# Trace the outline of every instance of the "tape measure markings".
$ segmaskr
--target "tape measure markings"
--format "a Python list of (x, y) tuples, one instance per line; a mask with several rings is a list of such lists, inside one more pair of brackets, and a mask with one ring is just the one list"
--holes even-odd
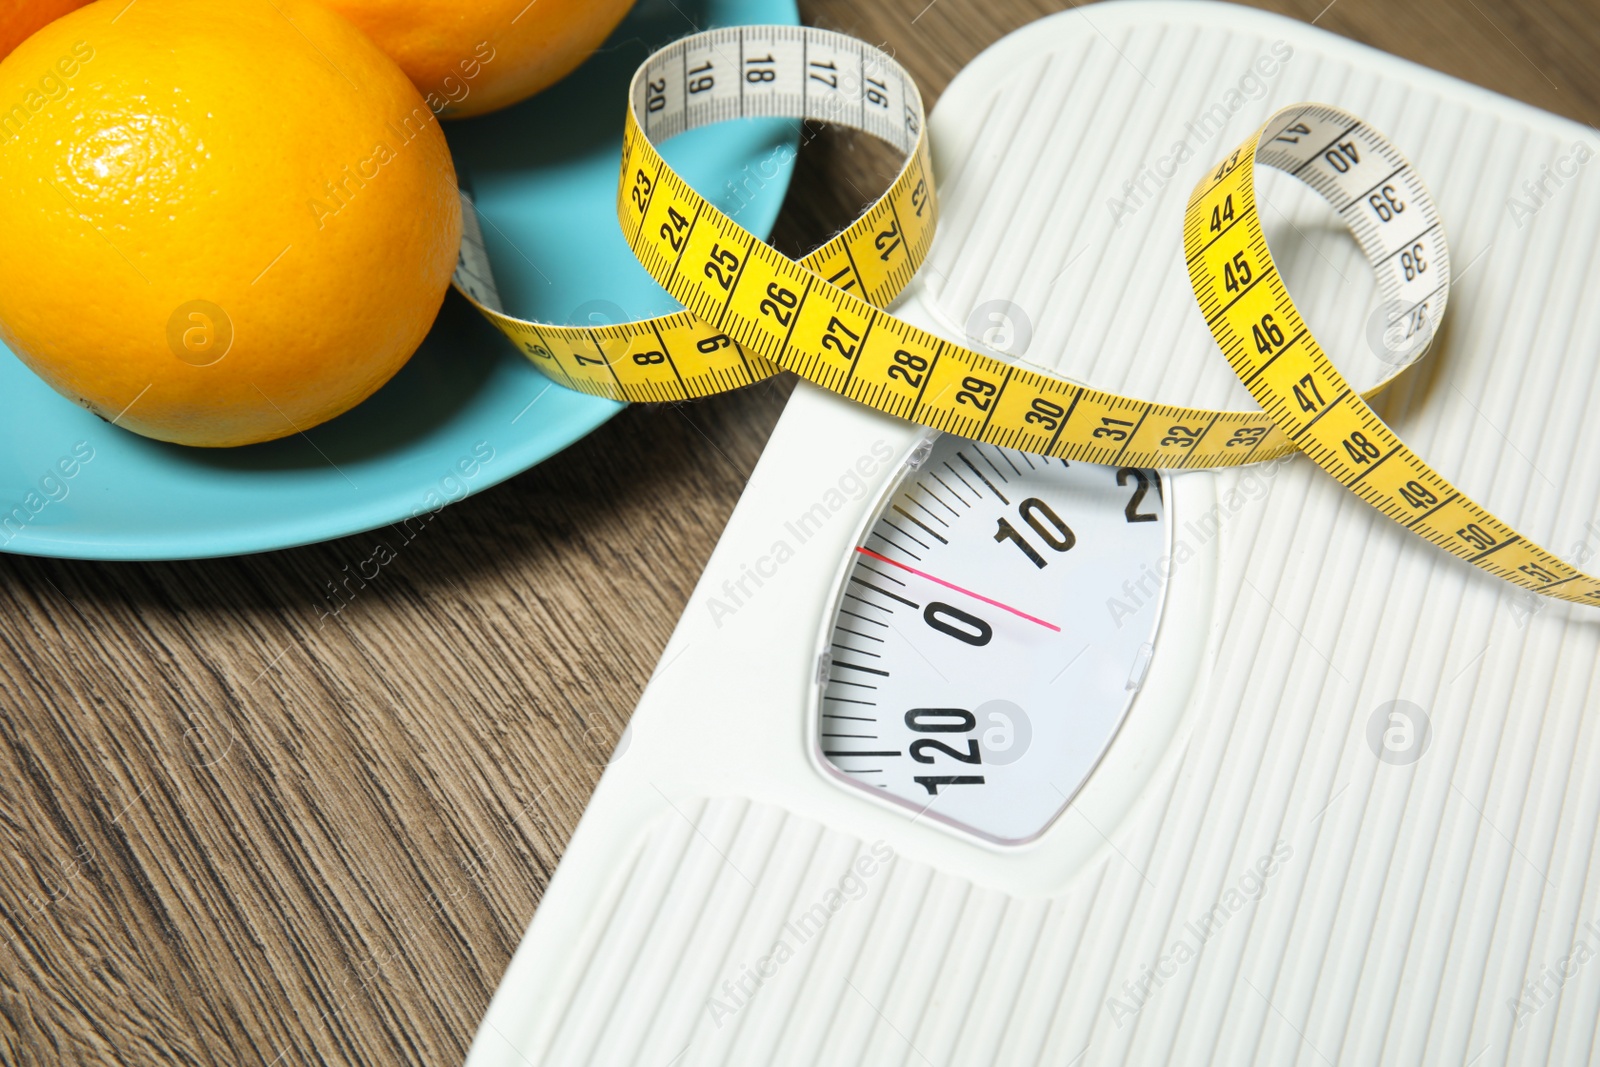
[[(881, 310), (908, 284), (931, 245), (938, 214), (920, 97), (912, 79), (890, 57), (855, 39), (815, 29), (738, 27), (688, 37), (647, 58), (630, 87), (617, 204), (623, 234), (640, 263), (686, 310), (654, 320), (599, 328), (536, 326), (500, 313), (477, 219), (467, 225), (458, 287), (553, 379), (583, 391), (628, 400), (686, 399), (748, 384), (783, 369), (886, 413), (957, 435), (1010, 448), (1091, 463), (1179, 469), (1257, 462), (1299, 449), (1377, 510), (1465, 560), (1527, 588), (1587, 602), (1600, 602), (1600, 585), (1521, 537), (1457, 490), (1406, 447), (1365, 401), (1423, 354), (1436, 333), (1449, 296), (1449, 256), (1440, 219), (1422, 180), (1389, 140), (1341, 108), (1309, 103), (1281, 110), (1195, 186), (1184, 215), (1184, 260), (1204, 321), (1261, 411), (1215, 411), (1152, 403), (1093, 389), (938, 338)], [(798, 263), (773, 250), (697, 193), (667, 165), (653, 143), (710, 122), (757, 115), (814, 119), (862, 129), (899, 148), (906, 158), (891, 187), (845, 230)], [(1257, 161), (1297, 177), (1333, 206), (1375, 271), (1386, 317), (1383, 336), (1390, 373), (1362, 395), (1334, 367), (1297, 310), (1269, 251), (1252, 178)]]
[[(698, 300), (684, 302), (691, 312), (599, 331), (610, 344), (593, 343), (602, 359), (586, 356), (585, 340), (594, 341), (592, 328), (545, 326), (541, 329), (497, 313), (488, 316), (540, 366), (560, 382), (590, 393), (628, 400), (681, 399), (721, 391), (765, 378), (778, 369), (703, 323), (719, 321), (724, 311)], [(642, 113), (658, 137), (733, 115), (790, 112), (797, 101), (809, 117), (840, 118), (844, 110), (835, 98), (842, 53), (835, 48), (808, 60), (808, 65), (830, 71), (828, 93), (750, 94), (743, 85), (778, 81), (755, 76), (769, 72), (767, 58), (777, 56), (786, 35), (806, 54), (814, 35), (790, 29), (778, 35), (777, 47), (761, 57), (741, 56), (761, 66), (742, 79), (736, 102), (717, 87), (715, 54), (728, 43), (750, 35), (722, 30), (698, 52), (680, 41), (646, 65), (652, 77), (636, 80), (635, 88), (643, 92)], [(860, 288), (875, 302), (886, 303), (909, 281), (930, 243), (935, 216), (925, 152), (913, 153), (890, 193), (843, 233), (805, 260), (835, 283)], [(639, 208), (638, 221), (671, 228), (672, 264), (655, 249), (645, 266), (653, 271), (676, 269), (688, 244), (674, 237), (698, 225), (705, 201), (680, 182), (673, 183), (671, 204), (661, 205), (658, 182), (646, 172), (634, 171), (641, 184), (619, 186), (619, 208), (631, 199)], [(903, 106), (909, 118), (905, 125), (868, 121), (868, 130), (902, 145), (920, 145), (921, 102), (903, 74), (871, 81), (881, 65), (865, 59), (876, 50), (847, 38), (836, 38), (851, 45), (857, 71), (869, 81), (860, 97), (882, 90), (886, 106)], [(463, 244), (461, 289), (487, 312), (498, 312), (498, 300), (487, 295), (482, 280), (489, 272), (481, 232), (473, 219)], [(850, 245), (868, 240), (877, 234), (890, 238), (889, 253), (900, 247), (900, 260), (886, 271), (865, 270)], [(685, 343), (693, 340), (701, 358), (725, 349), (737, 361), (739, 370), (689, 355)], [(644, 368), (662, 363), (671, 352), (670, 383), (628, 365), (627, 356)], [(675, 63), (684, 70), (685, 80), (677, 84), (656, 75)], [(697, 106), (687, 103), (696, 85), (710, 90), (713, 99)], [(631, 246), (644, 255), (635, 232), (629, 234)], [(655, 341), (650, 350), (637, 349), (640, 339)], [(805, 78), (802, 89), (822, 78)], [(741, 272), (749, 256), (738, 257)], [(631, 127), (626, 139), (639, 136)]]
[[(1273, 276), (1209, 323), (1223, 352), (1257, 400), (1292, 441), (1347, 488), (1387, 516), (1462, 559), (1527, 589), (1578, 602), (1600, 603), (1600, 583), (1526, 539), (1448, 482), (1411, 451), (1348, 384), (1304, 325), (1280, 277)], [(1431, 340), (1444, 306), (1435, 296), (1449, 291), (1449, 262), (1439, 219), (1419, 178), (1408, 167), (1399, 174), (1407, 196), (1397, 196), (1388, 182), (1356, 187), (1372, 191), (1352, 196), (1340, 212), (1391, 291), (1416, 295), (1405, 318), (1409, 334), (1425, 322)], [(1251, 138), (1194, 192), (1186, 217), (1185, 238), (1192, 283), (1201, 300), (1223, 283), (1229, 240), (1201, 242), (1207, 212), (1237, 196), (1253, 208), (1237, 219), (1248, 239), (1261, 232), (1254, 206), (1253, 161), (1294, 168), (1302, 173), (1319, 159), (1327, 166), (1318, 185), (1336, 187), (1363, 163), (1357, 143), (1374, 147), (1367, 159), (1386, 159), (1394, 150), (1362, 123), (1353, 121), (1318, 152), (1301, 160), (1293, 150), (1256, 151), (1261, 137), (1274, 126), (1270, 119), (1260, 135)], [(1301, 113), (1327, 123), (1347, 115), (1320, 104)], [(1269, 321), (1282, 332), (1297, 331), (1292, 345), (1261, 333)], [(1422, 225), (1409, 224), (1399, 240), (1390, 238), (1413, 206)], [(1432, 271), (1441, 280), (1423, 279)]]
[[(985, 437), (1036, 452), (1052, 448), (1068, 458), (1152, 466), (1213, 465), (1224, 447), (1258, 452), (1271, 427), (1259, 412), (1226, 413), (1230, 422), (1244, 423), (1247, 431), (1196, 451), (1201, 428), (1220, 420), (1219, 413), (1147, 404), (1083, 389), (1069, 399), (1063, 394), (1074, 386), (944, 342), (887, 315), (868, 337), (862, 328), (873, 318), (860, 302), (830, 286), (812, 286), (792, 325), (779, 315), (789, 341), (811, 358), (794, 359), (760, 317), (760, 293), (793, 295), (808, 285), (799, 267), (748, 236), (713, 208), (705, 209), (694, 226), (675, 271), (660, 271), (664, 256), (651, 253), (653, 218), (624, 216), (624, 232), (647, 268), (689, 309), (704, 314), (707, 295), (724, 296), (727, 318), (718, 320), (740, 344), (823, 385), (902, 417), (968, 436)], [(1079, 442), (1070, 451), (1060, 447), (1065, 409), (1067, 399), (1080, 421), (1087, 405), (1100, 404), (1101, 439), (1116, 443), (1111, 447)], [(706, 259), (709, 266), (725, 244), (744, 245), (748, 259), (739, 263), (739, 276), (724, 287), (717, 269), (706, 271), (718, 283), (715, 291), (681, 265)], [(670, 185), (676, 180), (644, 138), (629, 138), (626, 166), (635, 173), (648, 161), (647, 177)], [(836, 331), (834, 351), (847, 355), (842, 364), (824, 362), (825, 333), (810, 322), (820, 294), (829, 322), (836, 323), (850, 340), (842, 344)], [(1194, 426), (1167, 426), (1154, 436), (1146, 421), (1150, 412), (1191, 421)], [(886, 328), (895, 344), (887, 348), (882, 339)], [(1132, 418), (1118, 418), (1124, 407), (1134, 414)], [(1275, 451), (1287, 450), (1287, 442), (1278, 441)], [(1029, 434), (1029, 422), (1044, 428)], [(793, 344), (798, 335), (810, 343)]]

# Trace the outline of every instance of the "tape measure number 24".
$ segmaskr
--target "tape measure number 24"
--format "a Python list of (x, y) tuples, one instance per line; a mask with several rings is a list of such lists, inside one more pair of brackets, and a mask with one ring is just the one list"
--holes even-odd
[[(1207, 327), (1261, 410), (1219, 411), (1158, 404), (1089, 388), (934, 336), (883, 311), (916, 273), (936, 232), (937, 204), (920, 94), (910, 76), (891, 57), (850, 36), (809, 28), (752, 26), (710, 31), (679, 40), (647, 58), (631, 82), (617, 204), (622, 231), (639, 262), (686, 310), (661, 318), (597, 328), (535, 323), (502, 312), (474, 212), (470, 210), (455, 285), (548, 376), (571, 389), (627, 401), (669, 401), (704, 396), (750, 384), (783, 369), (885, 413), (978, 442), (1038, 455), (1125, 468), (1195, 469), (1255, 463), (1298, 449), (1376, 509), (1438, 546), (1518, 586), (1557, 598), (1600, 606), (1600, 582), (1528, 540), (1469, 498), (1406, 446), (1366, 401), (1425, 353), (1446, 311), (1451, 266), (1444, 232), (1426, 185), (1386, 137), (1338, 107), (1304, 103), (1279, 110), (1200, 182), (1187, 204), (1182, 239), (1188, 272)], [(663, 161), (654, 143), (707, 123), (758, 116), (802, 118), (860, 129), (898, 148), (905, 160), (891, 187), (847, 229), (798, 262), (757, 239), (699, 195)], [(1364, 395), (1355, 391), (1312, 336), (1276, 269), (1255, 208), (1254, 171), (1258, 162), (1294, 176), (1322, 196), (1344, 220), (1376, 274), (1398, 360), (1391, 374)]]

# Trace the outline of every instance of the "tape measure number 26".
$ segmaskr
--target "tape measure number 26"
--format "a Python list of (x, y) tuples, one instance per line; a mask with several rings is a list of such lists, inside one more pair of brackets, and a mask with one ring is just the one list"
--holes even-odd
[[(1301, 450), (1354, 494), (1436, 545), (1518, 586), (1558, 598), (1600, 606), (1600, 582), (1532, 543), (1454, 487), (1401, 442), (1365, 401), (1425, 353), (1446, 309), (1451, 269), (1445, 237), (1427, 187), (1386, 137), (1337, 107), (1305, 103), (1280, 110), (1202, 180), (1188, 202), (1182, 237), (1191, 282), (1208, 327), (1261, 410), (1220, 411), (1156, 404), (1079, 385), (936, 337), (881, 310), (913, 277), (933, 238), (938, 212), (921, 100), (913, 80), (892, 58), (861, 41), (829, 31), (790, 27), (740, 27), (697, 34), (658, 50), (637, 70), (631, 86), (617, 204), (623, 235), (643, 266), (687, 310), (651, 320), (596, 328), (534, 323), (501, 312), (474, 212), (469, 209), (456, 286), (555, 382), (584, 392), (632, 402), (687, 399), (741, 387), (784, 369), (885, 413), (970, 439), (1031, 453), (1105, 465), (1181, 469), (1233, 466)], [(897, 147), (905, 161), (889, 190), (846, 230), (797, 263), (772, 249), (707, 202), (665, 163), (654, 144), (700, 125), (757, 115), (808, 119), (860, 129)], [(1392, 337), (1405, 357), (1365, 396), (1352, 389), (1308, 330), (1275, 266), (1256, 212), (1253, 170), (1258, 162), (1293, 175), (1319, 193), (1345, 221), (1376, 273)]]

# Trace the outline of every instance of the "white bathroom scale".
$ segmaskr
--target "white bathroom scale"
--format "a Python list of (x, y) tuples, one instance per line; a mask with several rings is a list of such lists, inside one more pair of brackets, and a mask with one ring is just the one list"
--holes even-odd
[[(475, 1037), (468, 1065), (1491, 1064), (1593, 1062), (1600, 1007), (1600, 692), (1600, 612), (1527, 594), (1436, 549), (1360, 502), (1302, 456), (1230, 471), (1160, 472), (1053, 461), (929, 432), (800, 383), (773, 434)], [(1300, 23), (1227, 4), (1125, 1), (1068, 10), (1015, 32), (980, 55), (945, 91), (929, 123), (942, 217), (928, 260), (892, 311), (923, 328), (1121, 394), (1211, 409), (1253, 406), (1207, 331), (1183, 265), (1182, 212), (1195, 181), (1281, 105), (1322, 100), (1359, 114), (1404, 151), (1433, 193), (1454, 258), (1450, 308), (1430, 354), (1381, 395), (1377, 408), (1405, 441), (1475, 497), (1577, 565), (1600, 556), (1600, 192), (1594, 131)], [(1316, 336), (1358, 385), (1392, 370), (1371, 270), (1331, 208), (1289, 177), (1262, 169), (1257, 184), (1273, 253)]]

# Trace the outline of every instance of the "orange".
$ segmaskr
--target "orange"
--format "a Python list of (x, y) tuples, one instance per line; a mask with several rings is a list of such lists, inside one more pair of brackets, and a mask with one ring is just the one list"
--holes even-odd
[(0, 0), (0, 60), (24, 40), (39, 29), (68, 12), (82, 6), (88, 0)]
[(437, 121), (401, 70), (347, 21), (307, 0), (102, 0), (47, 25), (0, 64), (0, 339), (56, 390), (116, 424), (150, 437), (193, 445), (231, 446), (272, 439), (307, 429), (354, 406), (385, 383), (419, 346), (441, 304), (455, 263), (461, 224), (453, 167)]
[(363, 30), (403, 68), (436, 112), (449, 119), (475, 116), (516, 103), (555, 83), (582, 63), (620, 22), (633, 0), (323, 0)]

